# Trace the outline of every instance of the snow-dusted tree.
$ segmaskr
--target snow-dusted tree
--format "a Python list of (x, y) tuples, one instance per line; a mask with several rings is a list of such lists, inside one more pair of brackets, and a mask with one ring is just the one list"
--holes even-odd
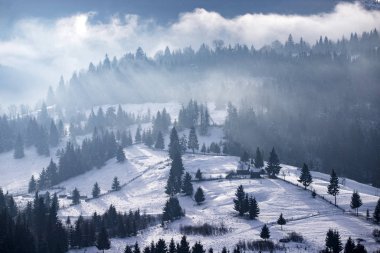
[(156, 143), (155, 144), (155, 148), (158, 149), (164, 150), (163, 149), (165, 148), (164, 139), (161, 131), (159, 131), (157, 135)]
[(114, 191), (117, 191), (121, 189), (120, 183), (118, 179), (119, 178), (115, 176), (113, 180), (112, 187), (110, 188)]
[(187, 151), (187, 138), (186, 134), (183, 134), (179, 141), (180, 145), (180, 149), (182, 155), (183, 154)]
[(203, 202), (205, 201), (205, 197), (203, 189), (200, 187), (198, 187), (194, 195), (194, 198), (198, 205), (199, 205)]
[(188, 196), (192, 196), (193, 194), (193, 186), (191, 182), (192, 178), (190, 174), (187, 172), (186, 172), (183, 179), (182, 186), (182, 193), (183, 193)]
[(31, 180), (30, 178), (28, 189), (28, 193), (32, 193), (36, 191), (37, 185), (37, 184), (33, 175), (32, 174)]
[(116, 154), (116, 158), (117, 162), (122, 163), (126, 160), (125, 154), (123, 150), (123, 147), (121, 146), (119, 146)]
[(194, 153), (196, 149), (197, 150), (199, 149), (199, 145), (197, 136), (196, 131), (194, 126), (192, 126), (190, 130), (188, 144), (188, 148), (192, 150), (193, 154)]
[(282, 226), (286, 224), (286, 219), (284, 218), (282, 213), (281, 213), (277, 221), (277, 224), (281, 226), (281, 230), (282, 230)]
[(135, 143), (141, 143), (142, 139), (141, 130), (142, 132), (141, 125), (138, 125), (137, 130), (136, 128), (135, 139)]
[(75, 205), (80, 203), (80, 194), (77, 188), (75, 188), (72, 193), (72, 204)]
[(302, 183), (304, 187), (305, 190), (312, 182), (312, 176), (307, 165), (304, 163), (301, 171), (300, 178), (299, 177), (298, 182)]
[(97, 182), (96, 182), (93, 187), (92, 192), (92, 194), (93, 198), (97, 198), (99, 196), (100, 192), (100, 188)]
[(333, 196), (335, 201), (334, 202), (336, 206), (336, 197), (339, 193), (339, 179), (336, 174), (334, 170), (333, 169), (330, 175), (330, 184), (329, 182), (327, 193)]
[(20, 159), (24, 157), (25, 156), (24, 151), (24, 145), (23, 140), (20, 134), (18, 134), (16, 140), (14, 147), (14, 158), (16, 159)]
[(275, 150), (273, 146), (271, 153), (270, 151), (270, 156), (268, 161), (266, 169), (269, 176), (273, 178), (277, 176), (276, 175), (280, 174), (279, 173), (281, 168), (279, 159)]
[(358, 210), (362, 205), (362, 201), (360, 196), (358, 192), (356, 191), (354, 191), (352, 195), (351, 200), (350, 206), (352, 209), (356, 209), (356, 214), (358, 217)]

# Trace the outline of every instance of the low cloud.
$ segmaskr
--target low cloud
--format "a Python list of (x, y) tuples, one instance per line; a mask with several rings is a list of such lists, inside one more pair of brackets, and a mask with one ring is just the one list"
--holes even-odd
[(125, 52), (134, 51), (140, 46), (151, 56), (167, 46), (173, 49), (189, 46), (197, 49), (202, 42), (210, 44), (217, 39), (221, 39), (227, 44), (244, 43), (258, 48), (277, 39), (283, 42), (290, 33), (298, 40), (302, 36), (306, 41), (313, 43), (322, 35), (334, 39), (349, 37), (351, 32), (361, 32), (380, 27), (380, 12), (363, 9), (359, 4), (346, 4), (338, 4), (333, 12), (306, 16), (294, 15), (264, 14), (247, 14), (228, 19), (215, 12), (197, 9), (192, 12), (180, 14), (177, 21), (163, 26), (157, 24), (152, 20), (142, 20), (137, 15), (113, 16), (106, 22), (98, 22), (93, 18), (97, 13), (80, 13), (75, 15), (54, 20), (46, 20), (37, 18), (20, 20), (14, 24), (9, 37), (0, 41), (0, 65), (13, 67), (39, 79), (38, 83), (25, 88), (25, 90), (44, 91), (48, 85), (56, 85), (61, 74), (67, 78), (76, 70), (86, 68), (90, 61), (96, 63), (103, 59), (105, 55), (121, 57)]

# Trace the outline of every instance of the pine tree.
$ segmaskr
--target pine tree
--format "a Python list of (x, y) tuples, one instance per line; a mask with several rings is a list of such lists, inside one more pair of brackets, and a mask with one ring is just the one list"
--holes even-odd
[(169, 248), (168, 253), (176, 253), (176, 246), (173, 238), (171, 238), (171, 240), (169, 244)]
[(283, 216), (283, 215), (281, 212), (279, 219), (277, 220), (277, 224), (281, 226), (281, 230), (282, 230), (282, 226), (285, 225), (286, 225), (286, 220)]
[(328, 190), (327, 193), (333, 196), (334, 196), (335, 202), (334, 202), (336, 206), (336, 197), (339, 193), (339, 179), (336, 174), (334, 170), (332, 170), (330, 177), (330, 182), (328, 186)]
[(160, 238), (156, 244), (155, 251), (155, 253), (167, 253), (168, 249), (167, 251), (167, 246), (165, 240)]
[(112, 187), (111, 186), (112, 191), (119, 191), (121, 188), (120, 183), (118, 179), (119, 178), (115, 176), (113, 180)]
[(98, 235), (96, 243), (96, 247), (100, 250), (103, 250), (104, 253), (104, 250), (110, 249), (110, 242), (108, 234), (106, 229), (103, 225)]
[(315, 189), (314, 188), (311, 194), (313, 198), (315, 198), (317, 194), (316, 193)]
[(125, 253), (133, 253), (132, 250), (132, 248), (128, 245), (126, 245), (124, 252)]
[(266, 169), (268, 173), (269, 176), (273, 178), (277, 176), (279, 173), (281, 168), (279, 159), (274, 148), (274, 146), (271, 152), (267, 165)]
[(356, 209), (356, 214), (358, 217), (358, 211), (359, 207), (363, 206), (362, 205), (362, 201), (360, 196), (358, 192), (356, 191), (354, 191), (352, 195), (351, 200), (350, 206), (352, 209)]
[(298, 180), (298, 182), (302, 183), (304, 187), (305, 190), (312, 182), (312, 177), (308, 167), (304, 162), (300, 177)]
[(167, 201), (163, 209), (163, 213), (162, 218), (163, 221), (171, 221), (179, 218), (185, 215), (181, 207), (177, 198), (172, 196)]
[(180, 145), (180, 150), (181, 154), (182, 154), (186, 153), (187, 149), (187, 138), (186, 134), (183, 134), (179, 141)]
[(155, 148), (157, 149), (161, 149), (162, 151), (165, 147), (164, 143), (164, 139), (161, 131), (159, 131), (157, 135), (156, 143), (155, 144)]
[(200, 169), (198, 169), (195, 176), (200, 182), (202, 179), (202, 173)]
[(244, 205), (245, 194), (244, 189), (242, 185), (240, 185), (237, 189), (236, 193), (235, 194), (236, 198), (233, 200), (234, 204), (234, 210), (238, 211), (240, 216), (243, 216), (245, 212), (244, 208), (243, 204)]
[(100, 192), (100, 188), (97, 182), (96, 182), (93, 187), (92, 192), (92, 194), (93, 198), (97, 198), (99, 196)]
[(187, 242), (187, 238), (184, 234), (184, 236), (182, 236), (179, 247), (178, 248), (177, 253), (190, 253), (190, 248), (188, 240)]
[(25, 156), (24, 153), (24, 144), (22, 138), (20, 134), (18, 134), (16, 140), (14, 147), (14, 155), (13, 155), (15, 159), (20, 159), (24, 157)]
[(260, 210), (257, 202), (255, 198), (251, 196), (250, 195), (249, 202), (249, 218), (252, 219), (256, 219), (258, 216), (260, 212)]
[(328, 252), (338, 253), (343, 249), (342, 244), (340, 238), (339, 232), (336, 230), (329, 229), (326, 235), (326, 239), (325, 240), (326, 244), (326, 248), (330, 251)]
[(118, 163), (123, 163), (126, 159), (125, 154), (122, 147), (120, 145), (117, 150), (116, 157), (116, 159)]
[(138, 125), (137, 130), (136, 128), (135, 139), (135, 143), (141, 143), (142, 141), (142, 137), (141, 133), (142, 129), (141, 130), (141, 125)]
[(260, 168), (264, 167), (264, 163), (262, 153), (261, 153), (259, 148), (257, 146), (255, 160), (254, 164), (256, 168)]
[(187, 171), (184, 176), (183, 182), (182, 185), (182, 193), (183, 193), (188, 196), (192, 196), (193, 194), (193, 186), (191, 182), (192, 178), (190, 174)]
[(75, 188), (72, 193), (72, 204), (75, 205), (80, 203), (80, 194), (77, 188)]
[(169, 150), (169, 157), (172, 159), (179, 154), (180, 156), (181, 152), (181, 146), (180, 146), (178, 134), (175, 127), (173, 127), (171, 131), (170, 137)]
[(373, 218), (376, 223), (380, 223), (380, 197), (378, 201), (377, 200), (377, 204), (376, 206), (373, 214)]
[(205, 143), (203, 143), (201, 149), (201, 153), (205, 154), (206, 152), (206, 148)]
[(196, 131), (194, 126), (192, 126), (190, 130), (188, 144), (188, 148), (192, 150), (193, 153), (196, 152), (194, 151), (199, 149), (198, 137), (197, 139)]
[(344, 249), (344, 253), (353, 253), (356, 251), (354, 251), (356, 246), (354, 240), (351, 239), (351, 237), (349, 237), (345, 245)]
[(28, 189), (28, 193), (32, 193), (36, 191), (37, 185), (34, 177), (32, 174), (31, 180), (30, 178)]
[(196, 242), (192, 248), (192, 253), (205, 253), (205, 251), (202, 244), (200, 243), (202, 242)]
[(57, 128), (53, 120), (52, 120), (50, 125), (49, 138), (49, 142), (50, 146), (54, 147), (58, 146), (59, 142), (59, 140), (60, 136)]
[(205, 199), (205, 198), (203, 190), (201, 187), (198, 187), (196, 192), (194, 196), (194, 198), (198, 205), (199, 205), (206, 200)]
[(260, 233), (260, 237), (266, 241), (266, 240), (270, 238), (270, 233), (269, 229), (266, 224), (262, 227), (262, 229)]

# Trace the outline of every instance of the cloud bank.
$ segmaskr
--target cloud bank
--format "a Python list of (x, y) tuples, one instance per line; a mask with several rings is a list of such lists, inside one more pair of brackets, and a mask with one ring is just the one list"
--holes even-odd
[[(258, 48), (275, 40), (285, 41), (290, 32), (296, 40), (302, 36), (304, 40), (313, 43), (322, 35), (334, 39), (349, 37), (351, 32), (359, 33), (380, 27), (380, 11), (366, 10), (358, 4), (346, 4), (338, 4), (333, 12), (306, 16), (294, 15), (264, 14), (247, 14), (228, 19), (215, 12), (207, 11), (203, 9), (196, 9), (192, 12), (180, 14), (177, 21), (163, 26), (158, 24), (153, 20), (142, 20), (137, 15), (111, 16), (108, 22), (95, 22), (93, 18), (97, 13), (80, 13), (55, 20), (47, 20), (36, 18), (23, 19), (15, 23), (10, 36), (0, 41), (0, 65), (9, 66), (37, 78), (38, 82), (31, 82), (30, 86), (25, 88), (25, 92), (33, 91), (42, 97), (41, 91), (45, 91), (48, 85), (56, 85), (61, 74), (67, 78), (76, 70), (86, 68), (90, 62), (98, 63), (106, 53), (110, 56), (121, 56), (128, 51), (134, 51), (140, 46), (151, 56), (167, 46), (173, 49), (189, 46), (197, 49), (202, 42), (210, 44), (217, 39), (221, 39), (227, 44), (244, 43)], [(0, 92), (0, 102), (4, 99)]]

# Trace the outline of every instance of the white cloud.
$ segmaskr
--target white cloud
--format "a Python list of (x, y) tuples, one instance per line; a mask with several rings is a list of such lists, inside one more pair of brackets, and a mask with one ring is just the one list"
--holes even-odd
[(325, 35), (332, 39), (337, 39), (344, 35), (348, 37), (351, 32), (359, 33), (380, 27), (380, 12), (366, 10), (357, 4), (339, 4), (333, 12), (306, 16), (270, 14), (247, 14), (230, 19), (224, 17), (217, 13), (207, 11), (203, 9), (197, 9), (192, 12), (181, 14), (176, 22), (163, 26), (159, 26), (152, 20), (141, 20), (136, 15), (116, 16), (111, 17), (108, 22), (95, 22), (93, 18), (96, 13), (81, 13), (56, 20), (28, 19), (21, 20), (14, 25), (11, 35), (8, 39), (0, 41), (0, 64), (17, 68), (41, 77), (43, 90), (49, 84), (56, 84), (61, 74), (68, 77), (76, 70), (86, 68), (90, 61), (97, 63), (107, 53), (111, 56), (120, 56), (129, 51), (135, 51), (138, 46), (142, 46), (149, 55), (153, 55), (157, 50), (162, 49), (167, 45), (172, 48), (180, 48), (191, 45), (195, 49), (203, 42), (211, 44), (214, 39), (221, 39), (230, 44), (239, 43), (252, 44), (258, 48), (277, 39), (284, 41), (291, 32), (297, 40), (301, 35), (307, 41), (314, 43), (321, 35)]

